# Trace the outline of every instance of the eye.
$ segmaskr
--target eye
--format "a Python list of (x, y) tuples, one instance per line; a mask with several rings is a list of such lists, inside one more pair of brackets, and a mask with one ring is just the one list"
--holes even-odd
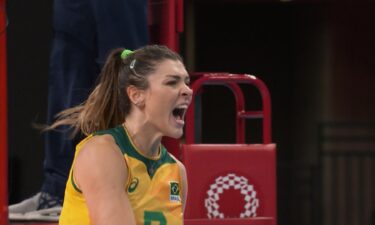
[(167, 81), (166, 84), (170, 86), (175, 86), (177, 84), (177, 80), (169, 80), (171, 81)]

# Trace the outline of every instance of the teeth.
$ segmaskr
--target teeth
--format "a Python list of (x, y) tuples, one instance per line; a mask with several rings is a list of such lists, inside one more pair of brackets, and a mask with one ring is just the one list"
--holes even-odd
[(177, 106), (178, 109), (187, 109), (188, 106), (186, 105), (180, 105), (182, 106)]

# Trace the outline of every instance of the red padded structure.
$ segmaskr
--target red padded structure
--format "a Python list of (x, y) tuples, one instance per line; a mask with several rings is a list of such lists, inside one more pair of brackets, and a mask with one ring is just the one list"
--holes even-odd
[(6, 66), (6, 25), (5, 4), (5, 0), (0, 0), (0, 181), (0, 224), (7, 224), (8, 218), (8, 195), (7, 190), (8, 186), (7, 181), (8, 181), (7, 170), (7, 162), (8, 158), (7, 153), (7, 89)]
[[(189, 190), (187, 206), (185, 213), (185, 218), (208, 218), (207, 201), (211, 197), (207, 193), (209, 190), (216, 191), (219, 197), (216, 203), (220, 206), (218, 211), (223, 213), (225, 217), (240, 217), (240, 214), (246, 211), (245, 204), (258, 201), (255, 214), (252, 214), (253, 217), (263, 217), (276, 218), (276, 194), (275, 190), (276, 182), (275, 144), (235, 144), (231, 145), (225, 144), (198, 144), (196, 145), (183, 145), (183, 157), (185, 166), (188, 174)], [(227, 184), (228, 188), (222, 187), (222, 193), (219, 189), (221, 184), (214, 188), (209, 188), (221, 177), (228, 177)], [(236, 180), (227, 176), (232, 173), (238, 178), (245, 178), (248, 182), (238, 183), (239, 188), (235, 188)], [(253, 191), (244, 194), (240, 192), (252, 186)], [(247, 197), (253, 195), (249, 201), (243, 200)], [(273, 222), (268, 224), (275, 224)]]
[[(185, 214), (185, 224), (197, 224), (201, 225), (218, 224), (232, 225), (239, 224), (248, 224), (252, 225), (259, 224), (275, 225), (277, 221), (276, 200), (276, 145), (271, 142), (271, 108), (269, 92), (264, 83), (254, 76), (245, 74), (211, 73), (205, 74), (200, 73), (192, 85), (193, 93), (193, 101), (186, 114), (186, 142), (182, 147), (182, 158), (187, 171), (189, 187), (188, 198)], [(236, 119), (236, 144), (195, 144), (195, 133), (199, 126), (194, 121), (200, 115), (195, 115), (196, 110), (195, 98), (201, 94), (204, 85), (219, 85), (228, 87), (233, 92), (237, 114)], [(245, 111), (245, 97), (239, 85), (241, 82), (255, 86), (259, 90), (262, 100), (262, 109), (254, 111)], [(263, 119), (263, 133), (263, 143), (245, 144), (245, 119)]]

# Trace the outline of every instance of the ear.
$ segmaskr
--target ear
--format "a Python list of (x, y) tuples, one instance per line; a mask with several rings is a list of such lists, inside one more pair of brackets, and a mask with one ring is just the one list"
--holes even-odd
[(144, 103), (145, 95), (144, 90), (142, 90), (132, 85), (131, 85), (127, 87), (127, 91), (126, 89), (129, 98), (132, 103), (137, 106), (140, 107), (145, 104)]

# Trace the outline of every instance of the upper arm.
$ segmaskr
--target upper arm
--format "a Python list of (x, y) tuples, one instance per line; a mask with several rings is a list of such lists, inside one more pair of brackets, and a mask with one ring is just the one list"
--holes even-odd
[(89, 213), (91, 223), (96, 224), (135, 224), (135, 220), (129, 199), (125, 190), (125, 185), (127, 180), (128, 174), (127, 166), (123, 157), (112, 137), (108, 135), (95, 136), (86, 143), (78, 154), (73, 167), (74, 171), (74, 177), (85, 198)]

